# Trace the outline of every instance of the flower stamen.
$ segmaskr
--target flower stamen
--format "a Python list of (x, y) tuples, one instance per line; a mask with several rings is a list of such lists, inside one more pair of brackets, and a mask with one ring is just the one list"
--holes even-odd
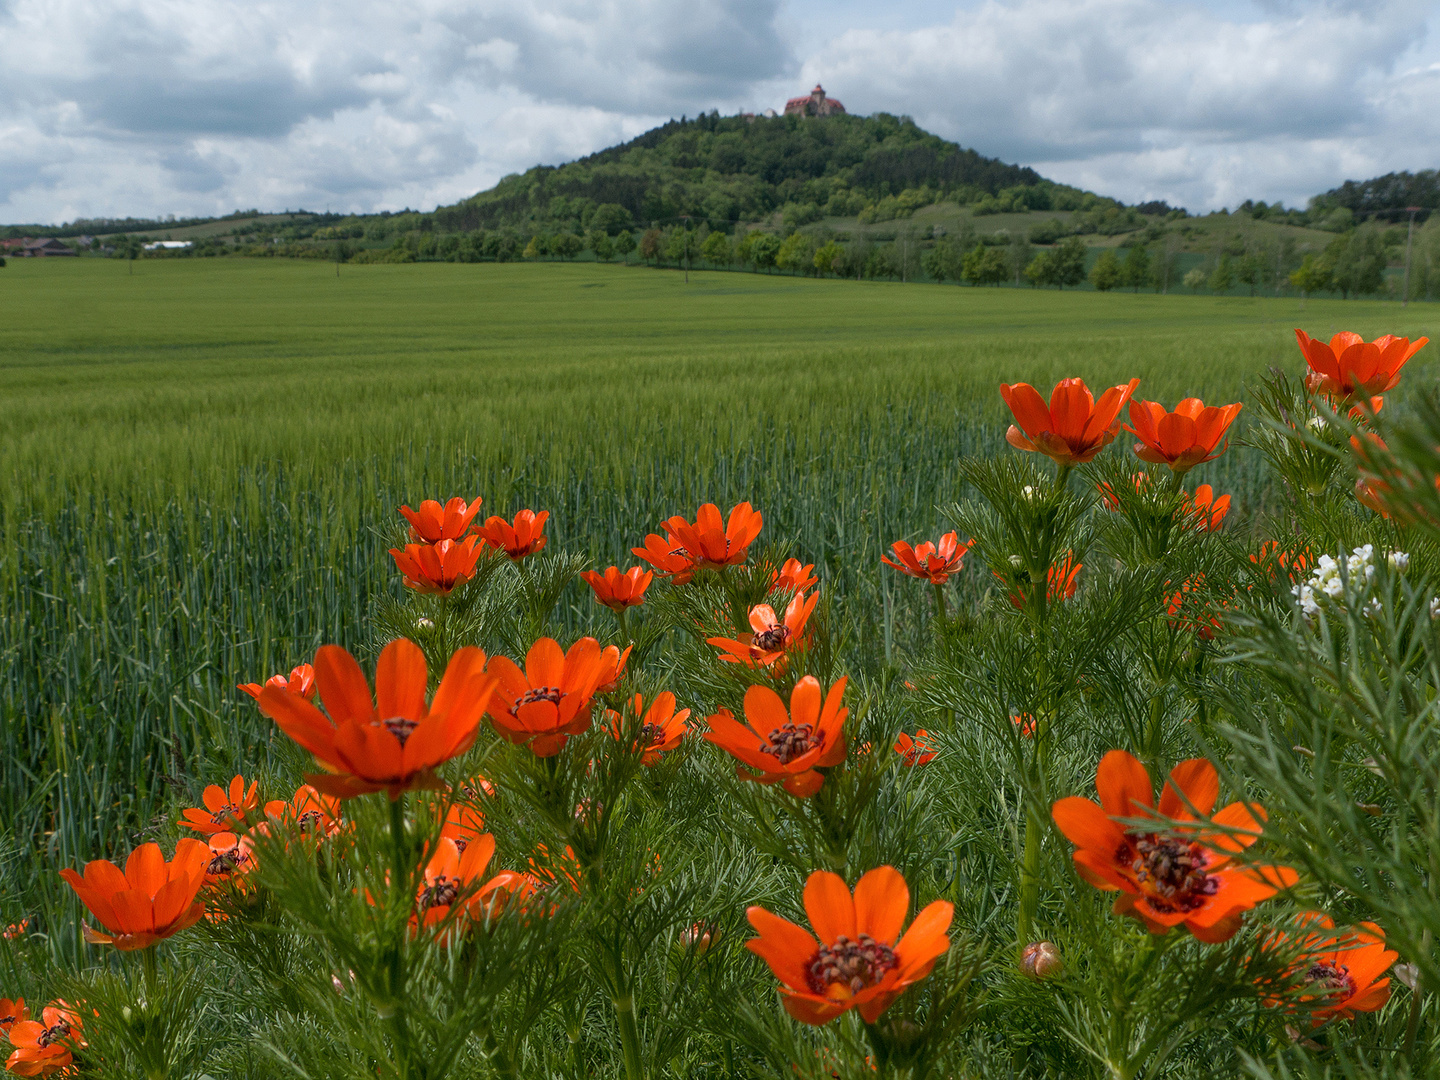
[[(828, 996), (848, 997), (880, 983), (889, 972), (897, 967), (899, 962), (891, 948), (861, 932), (854, 941), (845, 935), (839, 935), (831, 946), (821, 945), (806, 966), (806, 976), (808, 987), (812, 993)], [(838, 986), (842, 992), (837, 995), (831, 991)]]

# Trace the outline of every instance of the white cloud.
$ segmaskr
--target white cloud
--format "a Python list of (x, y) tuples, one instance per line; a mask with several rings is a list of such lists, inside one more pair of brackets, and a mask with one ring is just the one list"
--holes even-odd
[(1132, 200), (1157, 197), (1203, 209), (1252, 197), (1296, 202), (1345, 178), (1440, 164), (1440, 55), (1426, 34), (1435, 5), (1414, 0), (981, 0), (961, 4), (927, 0), (887, 12), (856, 0), (538, 0), (522, 6), (505, 0), (250, 0), (0, 0), (0, 146), (0, 221), (51, 221), (90, 215), (224, 212), (239, 206), (377, 209), (451, 202), (531, 164), (561, 162), (632, 136), (672, 115), (775, 105), (819, 80), (854, 111), (906, 112), (930, 130), (1060, 179)]

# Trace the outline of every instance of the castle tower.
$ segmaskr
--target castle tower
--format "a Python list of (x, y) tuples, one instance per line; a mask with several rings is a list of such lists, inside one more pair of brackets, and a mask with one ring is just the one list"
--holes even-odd
[(822, 86), (818, 82), (809, 95), (788, 100), (784, 110), (785, 115), (795, 115), (803, 117), (823, 117), (846, 113), (842, 103), (836, 99), (827, 97)]

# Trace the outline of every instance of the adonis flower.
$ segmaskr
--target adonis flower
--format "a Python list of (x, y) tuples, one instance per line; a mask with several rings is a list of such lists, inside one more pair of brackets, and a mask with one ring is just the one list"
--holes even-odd
[[(301, 664), (292, 669), (288, 677), (277, 674), (268, 679), (263, 686), (274, 686), (310, 700), (314, 698), (316, 691), (313, 666), (309, 664)], [(259, 683), (237, 684), (237, 688), (257, 700), (264, 687)]]
[[(246, 788), (243, 776), (235, 775), (226, 789), (216, 785), (207, 785), (202, 794), (203, 808), (189, 808), (183, 811), (181, 824), (198, 832), (209, 834), (231, 831), (238, 828), (243, 830), (250, 816), (259, 805), (258, 782), (253, 782)], [(276, 692), (288, 693), (287, 689)]]
[[(441, 830), (441, 837), (451, 840), (462, 854), (466, 851), (469, 845), (484, 835), (484, 814), (469, 802), (456, 801), (449, 804)], [(488, 784), (488, 780), (481, 783)]]
[(1019, 449), (1046, 454), (1062, 466), (1072, 466), (1090, 461), (1117, 436), (1120, 429), (1119, 412), (1139, 385), (1139, 379), (1107, 389), (1097, 403), (1085, 383), (1079, 377), (1060, 380), (1053, 390), (1049, 407), (1030, 384), (1001, 384), (1000, 392), (1019, 425), (1010, 426), (1006, 436), (1008, 442)]
[(873, 1024), (904, 990), (926, 977), (949, 947), (948, 929), (953, 917), (953, 904), (939, 899), (925, 907), (901, 937), (911, 895), (902, 875), (891, 866), (883, 866), (868, 872), (857, 881), (853, 896), (840, 875), (820, 870), (809, 875), (804, 891), (804, 907), (815, 934), (756, 905), (747, 908), (747, 918), (760, 936), (747, 942), (747, 948), (763, 959), (782, 984), (780, 991), (786, 1012), (801, 1022), (819, 1026), (855, 1007), (867, 1024)]
[(477, 498), (468, 503), (463, 498), (453, 497), (442, 506), (437, 500), (424, 500), (417, 512), (406, 505), (401, 507), (399, 511), (410, 523), (412, 540), (429, 544), (435, 544), (443, 540), (459, 541), (470, 531), (473, 520), (479, 511), (483, 499)]
[[(1102, 481), (1097, 483), (1096, 488), (1101, 497), (1102, 506), (1107, 510), (1113, 512), (1119, 512), (1121, 505), (1120, 498), (1108, 482)], [(1149, 485), (1149, 479), (1147, 474), (1142, 471), (1134, 474), (1133, 479), (1134, 488), (1137, 494), (1142, 494)]]
[(0, 998), (0, 1036), (6, 1036), (16, 1022), (24, 1022), (30, 1018), (23, 998), (14, 999)]
[(406, 586), (421, 592), (446, 595), (459, 585), (471, 579), (483, 549), (477, 537), (472, 536), (462, 541), (442, 540), (434, 544), (407, 544), (403, 550), (393, 548), (389, 550), (398, 569), (404, 577)]
[(1223, 623), (1205, 589), (1205, 575), (1201, 572), (1183, 581), (1178, 592), (1172, 593), (1167, 602), (1167, 615), (1172, 628), (1192, 631), (1202, 641), (1212, 641), (1216, 632), (1222, 628)]
[(204, 904), (196, 901), (211, 857), (210, 848), (203, 841), (183, 837), (177, 844), (173, 859), (167, 863), (157, 843), (145, 843), (130, 853), (123, 872), (108, 860), (94, 860), (85, 865), (83, 876), (72, 868), (61, 869), (60, 874), (109, 934), (99, 934), (87, 926), (83, 927), (85, 939), (92, 944), (111, 944), (123, 951), (144, 949), (192, 925), (204, 915)]
[(692, 579), (697, 563), (681, 544), (678, 538), (668, 532), (664, 537), (654, 534), (647, 535), (645, 546), (632, 548), (632, 553), (655, 567), (657, 571), (667, 576), (677, 585), (684, 585)]
[(1307, 389), (1341, 400), (1385, 393), (1397, 384), (1401, 370), (1411, 357), (1428, 343), (1428, 338), (1421, 338), (1413, 343), (1408, 339), (1385, 335), (1368, 344), (1358, 333), (1342, 332), (1333, 336), (1328, 343), (1312, 338), (1297, 328), (1294, 332), (1311, 372), (1306, 379)]
[(545, 547), (547, 539), (543, 534), (543, 529), (549, 515), (548, 511), (535, 512), (527, 508), (516, 513), (513, 525), (498, 516), (492, 516), (477, 530), (487, 545), (501, 551), (516, 563), (529, 555), (537, 553)]
[(974, 542), (959, 543), (957, 533), (952, 531), (943, 536), (938, 545), (928, 541), (913, 548), (905, 541), (897, 541), (890, 546), (898, 562), (882, 555), (882, 562), (899, 570), (906, 575), (928, 581), (935, 585), (943, 585), (951, 574), (958, 572), (963, 567), (963, 558)]
[(273, 800), (266, 803), (264, 808), (266, 816), (303, 833), (329, 836), (340, 828), (340, 800), (331, 796), (323, 794), (309, 784), (304, 784), (296, 790), (291, 800)]
[(601, 654), (600, 674), (595, 695), (612, 693), (619, 685), (626, 672), (628, 659), (634, 644), (626, 646), (623, 652), (615, 645), (605, 647)]
[[(1261, 832), (1264, 809), (1235, 802), (1208, 819), (1219, 794), (1218, 774), (1206, 759), (1192, 759), (1176, 765), (1162, 791), (1157, 814), (1150, 777), (1143, 764), (1130, 753), (1117, 749), (1106, 754), (1097, 770), (1098, 803), (1072, 796), (1055, 802), (1051, 813), (1060, 830), (1077, 848), (1072, 858), (1081, 877), (1102, 890), (1121, 891), (1114, 911), (1138, 917), (1154, 935), (1182, 924), (1195, 938), (1211, 944), (1226, 941), (1239, 930), (1244, 912), (1297, 880), (1295, 870), (1286, 867), (1232, 868), (1231, 857), (1254, 842)], [(1153, 819), (1153, 824), (1127, 824), (1126, 819)]]
[[(1078, 587), (1078, 574), (1083, 568), (1083, 564), (1075, 561), (1072, 552), (1066, 552), (1065, 556), (1047, 569), (1047, 603), (1072, 599)], [(1023, 610), (1029, 592), (1030, 582), (1023, 577), (1009, 582), (1015, 591), (1010, 592), (1009, 599), (1014, 608)], [(1004, 581), (1005, 577), (998, 573), (994, 575)]]
[[(1298, 975), (1305, 986), (1299, 999), (1310, 1007), (1312, 1023), (1317, 1026), (1331, 1019), (1350, 1019), (1358, 1012), (1373, 1012), (1384, 1006), (1390, 998), (1389, 978), (1380, 978), (1398, 958), (1399, 954), (1386, 948), (1383, 930), (1373, 923), (1364, 923), (1351, 931), (1335, 935), (1333, 921), (1323, 913), (1307, 912), (1300, 916), (1301, 925), (1316, 928), (1300, 936), (1297, 942), (1306, 952), (1301, 965), (1292, 975)], [(1276, 942), (1285, 942), (1288, 936), (1278, 933)]]
[(455, 841), (442, 836), (423, 871), (423, 879), (416, 895), (415, 912), (410, 919), (412, 931), (431, 928), (447, 919), (458, 904), (465, 913), (488, 914), (488, 897), (498, 890), (510, 886), (509, 875), (501, 875), (477, 889), (478, 884), (494, 854), (496, 840), (486, 832), (462, 848)]
[(1282, 548), (1278, 540), (1269, 540), (1262, 544), (1258, 552), (1249, 556), (1250, 561), (1258, 567), (1268, 569), (1270, 577), (1275, 578), (1282, 572), (1291, 579), (1304, 572), (1310, 565), (1312, 554), (1308, 547), (1297, 550)]
[(260, 707), (296, 742), (312, 753), (323, 772), (305, 777), (320, 793), (342, 798), (385, 790), (392, 800), (408, 789), (440, 786), (434, 769), (471, 748), (496, 685), (495, 677), (485, 674), (485, 653), (476, 647), (461, 648), (452, 657), (432, 701), (426, 705), (427, 667), (421, 648), (404, 638), (387, 644), (377, 663), (374, 698), (358, 662), (340, 646), (321, 646), (315, 660), (320, 696), (330, 717), (305, 700), (268, 686), (260, 697)]
[(914, 737), (901, 731), (894, 744), (893, 749), (907, 767), (922, 766), (927, 764), (936, 757), (936, 752), (932, 747), (929, 734), (925, 729), (918, 729)]
[(707, 718), (711, 731), (704, 736), (743, 763), (736, 770), (741, 779), (767, 784), (782, 782), (787, 793), (802, 798), (815, 794), (823, 785), (824, 775), (817, 770), (842, 764), (847, 750), (842, 728), (849, 711), (840, 705), (847, 680), (839, 678), (822, 701), (822, 690), (817, 678), (808, 675), (799, 680), (792, 692), (789, 713), (781, 696), (767, 686), (751, 686), (744, 696), (744, 712), (750, 727), (741, 726), (727, 708)]
[(1231, 496), (1227, 494), (1216, 498), (1210, 484), (1198, 485), (1193, 495), (1184, 495), (1179, 514), (1182, 519), (1188, 518), (1197, 530), (1211, 532), (1218, 531), (1231, 505)]
[[(688, 730), (686, 722), (691, 713), (689, 709), (676, 710), (676, 700), (672, 692), (664, 691), (656, 695), (647, 710), (640, 694), (634, 696), (632, 704), (635, 715), (642, 721), (634, 748), (642, 754), (642, 764), (648, 767), (658, 763), (664, 754), (676, 748)], [(612, 732), (618, 740), (623, 734), (621, 716), (612, 712)]]
[(616, 566), (610, 566), (603, 575), (592, 571), (583, 571), (580, 576), (590, 585), (599, 603), (617, 612), (642, 604), (645, 593), (653, 579), (655, 573), (634, 567), (622, 573)]
[(42, 1010), (42, 1019), (38, 1021), (26, 1017), (18, 1018), (7, 1034), (14, 1049), (5, 1062), (8, 1073), (21, 1077), (48, 1077), (69, 1069), (73, 1062), (72, 1049), (86, 1047), (82, 1024), (77, 1011), (63, 1000), (56, 1000)]
[(798, 559), (790, 558), (771, 576), (771, 589), (784, 589), (799, 594), (817, 583), (818, 578), (813, 575), (814, 564), (801, 564)]
[[(727, 520), (722, 518), (719, 508), (713, 504), (704, 504), (699, 508), (696, 521), (692, 523), (680, 516), (671, 517), (663, 523), (668, 535), (680, 546), (696, 568), (720, 569), (745, 562), (749, 546), (759, 534), (763, 525), (763, 516), (746, 501), (733, 507)], [(634, 549), (635, 554), (645, 557), (650, 545), (647, 536), (647, 549)]]
[(1179, 402), (1173, 412), (1167, 412), (1161, 404), (1153, 401), (1131, 401), (1129, 408), (1132, 425), (1124, 428), (1139, 439), (1134, 448), (1136, 456), (1149, 463), (1166, 465), (1177, 474), (1182, 474), (1197, 465), (1214, 459), (1223, 453), (1228, 443), (1216, 448), (1242, 408), (1240, 403), (1223, 406), (1205, 406), (1200, 398), (1188, 398)]
[(524, 672), (505, 656), (492, 657), (488, 670), (499, 681), (488, 711), (498, 734), (512, 743), (528, 746), (539, 758), (556, 755), (571, 735), (583, 733), (591, 724), (591, 700), (607, 670), (599, 643), (592, 637), (581, 638), (566, 652), (551, 638), (538, 638), (527, 653)]
[(210, 856), (205, 868), (205, 884), (212, 886), (248, 873), (254, 868), (256, 861), (253, 846), (249, 838), (238, 836), (234, 833), (224, 832), (211, 835), (206, 839)]
[(819, 599), (818, 592), (807, 598), (797, 592), (787, 607), (783, 621), (778, 618), (773, 608), (767, 604), (760, 604), (750, 609), (749, 620), (754, 632), (735, 639), (720, 637), (707, 638), (707, 642), (723, 650), (720, 659), (730, 663), (743, 663), (752, 667), (769, 667), (784, 659), (788, 653), (806, 643), (805, 626)]

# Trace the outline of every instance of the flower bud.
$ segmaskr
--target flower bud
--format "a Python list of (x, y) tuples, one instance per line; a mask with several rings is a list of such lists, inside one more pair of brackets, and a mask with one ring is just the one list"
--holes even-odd
[(694, 923), (691, 927), (682, 930), (679, 935), (679, 940), (682, 947), (688, 950), (692, 950), (698, 955), (702, 955), (707, 952), (719, 937), (719, 924), (703, 921)]
[(1064, 971), (1064, 963), (1057, 946), (1047, 940), (1027, 945), (1022, 954), (1021, 969), (1025, 975), (1038, 981), (1056, 978)]
[(421, 617), (416, 620), (416, 630), (429, 631), (434, 629), (435, 625), (433, 621), (427, 617)]
[(1019, 555), (1012, 555), (1009, 559), (1011, 565), (1016, 569), (1023, 569), (1025, 565), (1024, 559)]
[(1403, 575), (1407, 570), (1409, 565), (1410, 557), (1407, 552), (1399, 551), (1394, 551), (1389, 553), (1388, 558), (1388, 562), (1391, 569)]

